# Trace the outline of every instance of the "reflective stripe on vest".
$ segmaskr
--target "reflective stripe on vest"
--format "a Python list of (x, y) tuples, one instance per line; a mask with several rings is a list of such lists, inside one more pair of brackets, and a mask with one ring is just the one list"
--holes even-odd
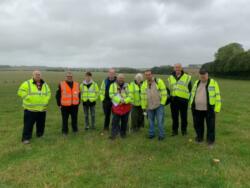
[[(215, 86), (216, 82), (212, 79), (211, 79), (209, 84), (207, 88), (208, 92), (208, 96), (209, 102), (208, 100), (209, 105), (215, 105), (219, 106), (221, 105), (221, 99), (220, 94), (218, 91), (216, 94), (216, 84)], [(192, 96), (190, 102), (191, 106), (194, 101), (195, 103), (195, 99), (198, 83), (200, 81), (196, 81), (193, 87), (192, 92)], [(219, 108), (220, 111), (220, 106)], [(219, 91), (219, 88), (218, 89)]]
[(82, 83), (81, 86), (81, 98), (83, 102), (84, 100), (84, 102), (88, 100), (91, 102), (97, 101), (96, 100), (97, 96), (96, 91), (97, 93), (96, 88), (97, 85), (94, 81), (91, 86), (88, 89), (87, 86)]
[(191, 79), (191, 76), (187, 75), (188, 74), (183, 74), (179, 80), (178, 81), (174, 78), (175, 77), (171, 75), (169, 78), (170, 90), (170, 94), (171, 96), (175, 96), (186, 99), (189, 99), (190, 95), (190, 93), (188, 87), (189, 83)]
[(73, 82), (73, 86), (71, 90), (70, 86), (65, 82), (67, 81), (63, 81), (60, 83), (61, 91), (61, 105), (64, 106), (78, 105), (79, 103), (79, 84), (77, 82)]
[(133, 98), (133, 102), (132, 100), (133, 104), (133, 105), (138, 106), (142, 105), (141, 104), (141, 99), (140, 90), (140, 86), (138, 86), (135, 82), (131, 82), (131, 83), (133, 86), (133, 93), (132, 91)]
[(119, 103), (122, 96), (123, 100), (124, 99), (129, 95), (129, 92), (127, 86), (128, 88), (128, 84), (126, 83), (125, 82), (122, 88), (119, 89), (121, 89), (119, 93), (118, 88), (118, 84), (116, 82), (110, 85), (112, 86), (109, 87), (112, 87), (110, 94), (110, 95), (114, 97), (112, 97), (112, 102), (115, 104)]
[(31, 84), (29, 80), (27, 81), (28, 87), (28, 95), (41, 95), (39, 96), (43, 95), (47, 96), (48, 94), (48, 89), (46, 84), (44, 84), (45, 88), (45, 92), (42, 92), (42, 89), (35, 92), (32, 92), (31, 85)]
[[(46, 83), (43, 84), (40, 91), (35, 84), (33, 84), (33, 79), (30, 80), (26, 81), (27, 87), (27, 94), (23, 99), (23, 107), (26, 109), (36, 111), (44, 111), (48, 105), (48, 104), (50, 93), (49, 89)], [(24, 89), (19, 89), (22, 90)]]

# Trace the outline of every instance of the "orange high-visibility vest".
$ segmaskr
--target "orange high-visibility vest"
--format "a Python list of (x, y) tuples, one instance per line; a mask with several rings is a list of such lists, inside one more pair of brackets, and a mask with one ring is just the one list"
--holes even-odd
[(70, 86), (65, 82), (67, 81), (63, 81), (60, 83), (61, 91), (61, 105), (64, 106), (78, 105), (79, 103), (79, 92), (80, 94), (79, 87), (79, 83), (75, 82), (73, 82), (73, 86), (71, 90)]

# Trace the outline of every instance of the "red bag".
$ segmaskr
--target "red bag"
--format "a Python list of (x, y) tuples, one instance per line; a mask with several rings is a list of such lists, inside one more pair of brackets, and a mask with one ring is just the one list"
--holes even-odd
[(132, 105), (130, 104), (122, 104), (115, 106), (114, 104), (112, 107), (112, 112), (115, 114), (120, 115), (124, 115), (130, 111), (132, 107)]

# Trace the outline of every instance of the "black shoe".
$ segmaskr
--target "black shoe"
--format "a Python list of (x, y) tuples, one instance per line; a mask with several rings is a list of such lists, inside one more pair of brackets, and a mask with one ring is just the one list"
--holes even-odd
[(195, 141), (197, 143), (202, 143), (204, 141), (202, 139), (198, 139), (196, 136)]
[(178, 133), (172, 133), (171, 137), (172, 136), (173, 137), (178, 135)]
[(110, 140), (114, 140), (115, 138), (115, 136), (112, 136), (112, 135), (108, 137)]
[(107, 131), (108, 133), (109, 129), (110, 128), (104, 128), (103, 131)]
[(126, 134), (122, 134), (121, 137), (122, 138), (126, 138)]
[(66, 133), (62, 133), (63, 138), (64, 137), (67, 137), (68, 134)]
[(156, 136), (152, 135), (147, 138), (152, 139)]
[(182, 131), (182, 136), (186, 136), (187, 134), (187, 132), (185, 130), (183, 133)]
[(164, 137), (158, 137), (159, 142), (160, 141), (164, 140)]
[(140, 130), (138, 128), (134, 128), (133, 127), (132, 132), (138, 132)]

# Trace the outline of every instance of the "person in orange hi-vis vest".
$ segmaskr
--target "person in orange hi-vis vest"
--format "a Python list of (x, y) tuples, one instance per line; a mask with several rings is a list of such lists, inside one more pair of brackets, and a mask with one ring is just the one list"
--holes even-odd
[(78, 111), (78, 107), (80, 103), (80, 90), (79, 83), (75, 81), (73, 81), (73, 75), (71, 72), (67, 72), (65, 80), (60, 82), (58, 89), (56, 93), (57, 104), (60, 108), (61, 109), (62, 121), (62, 131), (63, 135), (67, 135), (68, 133), (68, 124), (69, 114), (71, 117), (72, 129), (75, 134), (78, 130), (77, 119)]

